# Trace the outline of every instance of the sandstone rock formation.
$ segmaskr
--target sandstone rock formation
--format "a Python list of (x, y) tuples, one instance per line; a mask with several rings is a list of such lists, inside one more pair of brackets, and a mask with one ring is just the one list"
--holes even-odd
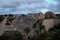
[(52, 19), (56, 18), (56, 16), (53, 12), (49, 11), (45, 13), (45, 19)]

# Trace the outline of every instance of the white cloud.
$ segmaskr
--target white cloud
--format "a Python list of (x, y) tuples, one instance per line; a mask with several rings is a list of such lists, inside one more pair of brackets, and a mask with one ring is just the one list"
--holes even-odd
[(51, 10), (46, 9), (42, 9), (41, 12), (46, 13), (44, 12), (51, 11)]
[[(23, 13), (36, 12), (43, 11), (44, 12), (48, 10), (57, 11), (58, 11), (59, 7), (60, 6), (58, 6), (60, 1), (58, 0), (48, 0), (50, 1), (46, 0), (0, 0), (0, 13)], [(58, 1), (59, 1), (59, 2), (58, 3)]]

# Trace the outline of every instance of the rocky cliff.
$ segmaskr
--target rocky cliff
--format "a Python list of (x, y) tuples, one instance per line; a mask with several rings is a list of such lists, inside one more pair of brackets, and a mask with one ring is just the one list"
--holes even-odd
[[(5, 30), (10, 30), (11, 29), (11, 30), (19, 30), (19, 31), (22, 31), (25, 27), (30, 27), (32, 29), (33, 24), (36, 23), (39, 20), (39, 22), (38, 22), (39, 23), (39, 22), (43, 22), (41, 24), (43, 23), (47, 31), (51, 27), (56, 24), (54, 24), (59, 22), (60, 23), (60, 19), (56, 19), (56, 18), (59, 17), (54, 14), (50, 12), (51, 13), (47, 12), (46, 14), (44, 14), (40, 12), (39, 13), (30, 13), (30, 14), (27, 14), (25, 15), (25, 14), (20, 14), (20, 15), (17, 14), (16, 15), (3, 15), (6, 18), (0, 23), (0, 33), (2, 33), (3, 31), (5, 31)], [(48, 17), (48, 16), (50, 16)], [(50, 18), (50, 17), (52, 17)], [(47, 18), (45, 19), (45, 18)], [(43, 20), (41, 21), (41, 20)], [(56, 17), (56, 18), (55, 17)]]

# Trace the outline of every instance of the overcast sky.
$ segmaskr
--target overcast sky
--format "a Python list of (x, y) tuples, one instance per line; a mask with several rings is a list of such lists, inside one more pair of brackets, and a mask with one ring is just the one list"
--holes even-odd
[(0, 0), (0, 14), (10, 13), (19, 14), (23, 13), (21, 14), (25, 13), (36, 12), (41, 12), (39, 11), (44, 12), (51, 10), (49, 11), (60, 12), (60, 0)]

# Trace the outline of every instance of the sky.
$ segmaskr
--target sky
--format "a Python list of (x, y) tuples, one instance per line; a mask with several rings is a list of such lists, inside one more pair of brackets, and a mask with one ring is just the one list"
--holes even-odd
[(0, 0), (0, 14), (7, 14), (5, 13), (10, 14), (10, 13), (13, 14), (24, 14), (36, 12), (43, 12), (43, 13), (47, 11), (60, 12), (60, 0)]

